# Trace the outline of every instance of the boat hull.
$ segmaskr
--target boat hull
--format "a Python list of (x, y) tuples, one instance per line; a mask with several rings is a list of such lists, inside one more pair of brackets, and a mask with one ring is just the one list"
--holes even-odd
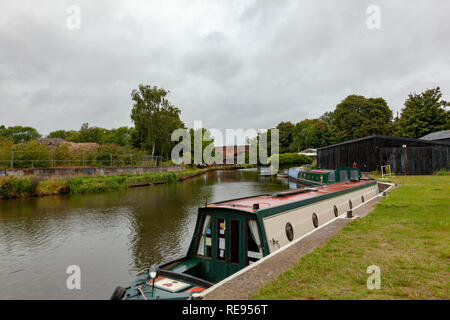
[[(295, 240), (314, 230), (324, 224), (336, 218), (334, 206), (336, 206), (338, 216), (344, 214), (356, 206), (378, 194), (378, 186), (375, 182), (352, 191), (340, 194), (332, 194), (324, 199), (316, 202), (293, 209), (284, 211), (264, 218), (262, 220), (270, 253), (275, 251), (286, 245), (290, 242)], [(292, 226), (293, 232), (293, 240), (288, 240), (286, 233), (286, 226), (288, 223)], [(313, 214), (317, 217), (317, 227), (314, 225)]]

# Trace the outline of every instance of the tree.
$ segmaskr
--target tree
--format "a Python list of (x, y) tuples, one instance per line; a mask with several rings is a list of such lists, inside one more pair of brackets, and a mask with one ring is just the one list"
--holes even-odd
[(105, 133), (103, 137), (103, 143), (113, 143), (122, 146), (126, 146), (131, 144), (131, 137), (133, 129), (123, 126), (125, 127), (120, 127), (116, 129), (106, 130), (105, 129)]
[(282, 122), (277, 125), (276, 129), (280, 130), (279, 131), (279, 145), (280, 153), (284, 153), (289, 151), (289, 148), (292, 142), (292, 137), (293, 139), (292, 133), (294, 125), (290, 122), (288, 121), (286, 122)]
[(450, 129), (450, 111), (446, 110), (445, 108), (450, 106), (450, 103), (442, 99), (442, 95), (439, 87), (433, 89), (429, 89), (419, 94), (414, 93), (409, 95), (404, 104), (398, 123), (398, 129), (401, 136), (413, 138), (419, 138), (430, 133), (443, 130)]
[[(191, 164), (195, 163), (195, 145), (196, 143), (200, 145), (201, 145), (201, 154), (203, 161), (203, 153), (207, 146), (214, 142), (214, 138), (211, 135), (210, 131), (205, 128), (197, 129), (195, 130), (191, 128), (189, 130), (191, 142)], [(214, 148), (211, 153), (211, 156), (214, 157), (215, 153)], [(199, 132), (201, 129), (201, 133)]]
[(50, 138), (59, 138), (63, 139), (67, 141), (71, 141), (78, 140), (78, 131), (74, 130), (67, 131), (65, 130), (55, 130), (57, 131), (50, 132), (47, 137)]
[(291, 152), (299, 152), (307, 148), (317, 148), (344, 141), (346, 137), (333, 126), (329, 124), (331, 120), (325, 118), (331, 114), (326, 112), (325, 116), (318, 119), (306, 119), (296, 124), (293, 129), (293, 136), (290, 148)]
[(132, 99), (134, 103), (131, 114), (131, 118), (135, 125), (135, 132), (133, 136), (133, 144), (137, 147), (143, 148), (151, 152), (152, 155), (169, 155), (174, 144), (171, 140), (171, 135), (174, 130), (180, 128), (185, 128), (184, 124), (180, 119), (180, 109), (170, 104), (166, 97), (169, 92), (162, 88), (140, 84), (138, 90), (134, 89), (131, 94)]
[(78, 141), (75, 142), (81, 142), (85, 143), (88, 142), (101, 144), (103, 142), (106, 131), (106, 129), (98, 127), (89, 127), (89, 123), (84, 123), (79, 130)]
[(3, 124), (1, 127), (0, 125), (0, 137), (3, 137), (12, 139), (14, 143), (15, 144), (27, 142), (32, 139), (36, 139), (41, 137), (41, 136), (36, 129), (31, 127), (15, 126), (10, 127), (6, 128)]
[(337, 130), (344, 134), (347, 139), (354, 139), (377, 134), (382, 135), (389, 135), (392, 131), (392, 112), (383, 98), (365, 98), (364, 96), (350, 95), (337, 105), (333, 113), (332, 125), (336, 127)]

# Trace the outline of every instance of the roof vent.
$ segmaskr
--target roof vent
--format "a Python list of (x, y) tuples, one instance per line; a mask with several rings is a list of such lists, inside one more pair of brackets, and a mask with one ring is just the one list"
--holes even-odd
[(254, 203), (253, 205), (253, 209), (258, 210), (260, 208), (259, 203)]

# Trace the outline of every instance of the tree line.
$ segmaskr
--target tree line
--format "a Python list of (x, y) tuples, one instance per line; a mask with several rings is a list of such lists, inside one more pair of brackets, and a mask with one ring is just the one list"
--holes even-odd
[(324, 113), (321, 117), (314, 119), (306, 119), (296, 123), (288, 121), (279, 123), (275, 128), (279, 130), (280, 148), (280, 153), (293, 152), (298, 152), (307, 148), (318, 148), (348, 140), (360, 138), (372, 135), (380, 135), (419, 138), (433, 132), (450, 129), (450, 112), (448, 108), (450, 103), (442, 99), (442, 94), (439, 87), (419, 93), (411, 93), (406, 100), (400, 114), (395, 117), (384, 98), (368, 98), (358, 95), (349, 95), (337, 105), (333, 111)]
[[(429, 133), (442, 130), (450, 129), (450, 112), (448, 108), (450, 103), (442, 99), (441, 88), (437, 87), (418, 94), (414, 93), (409, 94), (399, 115), (393, 117), (393, 112), (383, 98), (368, 98), (358, 95), (350, 95), (336, 105), (335, 110), (324, 113), (321, 117), (313, 119), (306, 119), (295, 123), (288, 121), (281, 122), (275, 128), (279, 130), (280, 148), (280, 153), (298, 152), (307, 148), (317, 148), (344, 141), (372, 135), (389, 135), (414, 138), (419, 138)], [(187, 128), (180, 118), (181, 110), (170, 102), (167, 97), (169, 91), (160, 87), (141, 84), (131, 92), (132, 107), (130, 117), (135, 127), (122, 127), (115, 129), (107, 129), (94, 126), (90, 127), (88, 123), (83, 124), (79, 130), (57, 130), (50, 133), (47, 138), (61, 138), (67, 141), (78, 142), (94, 142), (100, 144), (114, 144), (124, 147), (145, 151), (149, 154), (168, 157), (173, 147), (177, 142), (171, 142), (171, 133), (177, 128)], [(22, 143), (42, 137), (35, 128), (18, 126), (10, 127), (0, 126), (0, 138), (8, 139), (15, 144)], [(207, 129), (203, 129), (203, 134), (207, 140), (202, 143), (204, 148), (213, 141)], [(194, 131), (190, 128), (191, 139), (193, 144)]]

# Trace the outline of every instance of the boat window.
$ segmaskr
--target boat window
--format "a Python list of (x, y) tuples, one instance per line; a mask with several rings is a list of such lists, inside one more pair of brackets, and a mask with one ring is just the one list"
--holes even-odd
[(240, 222), (237, 220), (231, 220), (230, 235), (230, 262), (239, 264), (239, 256), (240, 236)]
[(357, 170), (350, 170), (350, 178), (353, 179), (357, 179), (359, 178), (359, 174)]
[(200, 238), (198, 246), (197, 255), (199, 255), (207, 257), (211, 257), (212, 240), (211, 223), (211, 214), (210, 216), (209, 214), (204, 216), (203, 225), (202, 225)]
[(333, 171), (329, 173), (328, 178), (328, 182), (334, 182), (335, 180), (335, 172)]
[(313, 224), (315, 228), (317, 228), (319, 224), (318, 218), (316, 214), (317, 213), (313, 213), (312, 218)]
[(339, 171), (340, 180), (341, 182), (349, 180), (348, 179), (348, 174), (347, 170), (343, 170)]
[(292, 241), (294, 237), (294, 231), (292, 225), (288, 222), (286, 225), (285, 229), (286, 233), (286, 235), (289, 241)]
[(259, 234), (258, 227), (256, 220), (248, 220), (247, 227), (246, 235), (247, 239), (247, 265), (257, 261), (262, 258), (263, 254), (262, 249), (261, 242)]
[(334, 205), (333, 208), (334, 213), (335, 217), (338, 217), (339, 213), (338, 215), (338, 209), (336, 205)]
[(225, 219), (221, 218), (218, 218), (217, 221), (217, 260), (223, 261), (225, 260), (226, 248), (226, 230)]

